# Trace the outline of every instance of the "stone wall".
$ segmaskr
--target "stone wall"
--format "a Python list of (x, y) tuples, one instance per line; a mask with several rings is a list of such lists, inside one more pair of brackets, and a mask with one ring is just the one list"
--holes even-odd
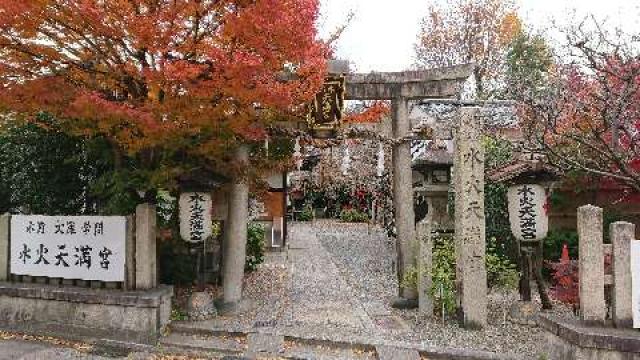
[(64, 288), (45, 285), (0, 283), (0, 329), (8, 331), (16, 331), (49, 335), (54, 335), (91, 341), (101, 340), (118, 341), (129, 343), (155, 344), (162, 331), (168, 324), (170, 319), (172, 288), (163, 286), (151, 291), (128, 291), (100, 289)]
[(640, 360), (640, 338), (634, 330), (624, 330), (608, 328), (595, 328), (586, 326), (576, 322), (541, 317), (538, 322), (546, 332), (548, 358), (552, 360)]

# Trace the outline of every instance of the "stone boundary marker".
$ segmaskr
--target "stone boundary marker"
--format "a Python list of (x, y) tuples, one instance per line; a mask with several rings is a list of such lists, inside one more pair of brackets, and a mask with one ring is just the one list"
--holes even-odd
[[(635, 240), (635, 225), (627, 222), (615, 222), (609, 226), (611, 245), (604, 245), (603, 212), (601, 208), (589, 205), (578, 208), (577, 219), (579, 242), (579, 273), (580, 319), (569, 320), (546, 315), (539, 315), (538, 323), (546, 332), (548, 352), (551, 360), (590, 359), (616, 360), (621, 359), (640, 359), (640, 337), (638, 332), (633, 329), (632, 292), (631, 245)], [(606, 318), (607, 312), (604, 294), (605, 285), (612, 285), (611, 314), (612, 321)], [(612, 260), (612, 276), (605, 275), (604, 270), (605, 253), (610, 253)]]
[[(632, 304), (631, 263), (630, 255), (631, 249), (631, 243), (635, 236), (635, 225), (627, 222), (616, 222), (611, 224), (609, 229), (612, 245), (604, 245), (603, 212), (601, 208), (589, 205), (578, 208), (577, 219), (579, 242), (579, 288), (581, 320), (596, 324), (604, 324), (607, 312), (604, 294), (604, 285), (612, 285), (612, 318), (615, 326), (619, 328), (631, 328), (633, 320)], [(610, 251), (612, 260), (612, 277), (605, 276), (604, 269), (604, 259), (606, 251)]]

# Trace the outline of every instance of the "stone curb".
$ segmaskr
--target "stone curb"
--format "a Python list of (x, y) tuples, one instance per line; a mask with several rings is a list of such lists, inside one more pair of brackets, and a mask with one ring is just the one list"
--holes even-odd
[(597, 326), (593, 326), (593, 324), (567, 321), (543, 315), (538, 315), (537, 321), (541, 328), (550, 333), (572, 344), (585, 348), (603, 349), (612, 351), (634, 353), (640, 353), (640, 332), (629, 329), (618, 329), (611, 327)]
[(235, 337), (244, 336), (248, 338), (250, 334), (261, 333), (266, 335), (283, 336), (285, 341), (289, 341), (315, 345), (319, 345), (336, 348), (355, 348), (366, 349), (375, 351), (377, 347), (387, 346), (405, 350), (414, 351), (418, 352), (422, 356), (437, 359), (481, 360), (524, 360), (524, 357), (512, 356), (485, 351), (450, 348), (428, 347), (422, 346), (415, 344), (383, 342), (357, 341), (342, 339), (321, 339), (277, 332), (249, 330), (246, 329), (242, 330), (226, 331), (222, 329), (215, 329), (195, 328), (178, 324), (179, 325), (170, 324), (173, 333), (179, 333), (196, 334), (214, 336), (224, 336)]

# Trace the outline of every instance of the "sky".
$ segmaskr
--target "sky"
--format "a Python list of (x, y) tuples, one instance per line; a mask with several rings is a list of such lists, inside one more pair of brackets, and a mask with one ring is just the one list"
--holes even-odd
[[(351, 10), (356, 15), (337, 43), (337, 57), (351, 61), (353, 69), (360, 72), (381, 71), (400, 71), (409, 68), (413, 64), (414, 47), (419, 31), (421, 18), (425, 15), (428, 5), (438, 0), (321, 0), (321, 16), (319, 20), (320, 35), (326, 39), (339, 25), (344, 23)], [(560, 24), (566, 23), (574, 12), (579, 19), (593, 13), (597, 18), (606, 20), (611, 26), (619, 26), (629, 32), (640, 34), (640, 0), (516, 0), (520, 15), (528, 25), (539, 31), (550, 28), (553, 21)], [(560, 37), (552, 32), (551, 37)]]

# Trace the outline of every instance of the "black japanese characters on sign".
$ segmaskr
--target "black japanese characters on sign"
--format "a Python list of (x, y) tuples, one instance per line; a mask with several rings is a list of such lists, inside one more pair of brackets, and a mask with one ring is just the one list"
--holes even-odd
[(11, 220), (11, 273), (20, 275), (41, 276), (89, 280), (124, 281), (124, 257), (126, 221), (124, 217), (52, 216), (38, 216), (14, 215)]
[(341, 76), (331, 77), (326, 80), (322, 89), (316, 96), (308, 108), (308, 124), (311, 129), (318, 130), (335, 130), (340, 124), (343, 114), (345, 90), (345, 79)]

